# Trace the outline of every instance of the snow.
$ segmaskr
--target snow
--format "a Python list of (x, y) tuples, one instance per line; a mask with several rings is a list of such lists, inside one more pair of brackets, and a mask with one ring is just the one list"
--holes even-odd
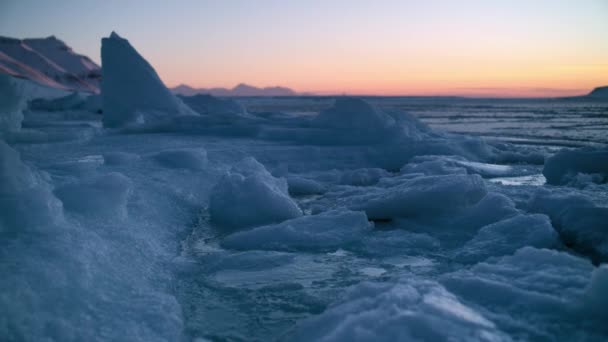
[(28, 39), (24, 39), (23, 43), (32, 48), (52, 61), (68, 72), (83, 78), (92, 78), (97, 74), (99, 77), (99, 67), (91, 60), (86, 56), (75, 54), (69, 46), (54, 36), (51, 36), (46, 38)]
[(161, 120), (168, 117), (179, 115), (195, 115), (192, 111), (168, 90), (160, 79), (153, 67), (124, 39), (113, 32), (110, 36), (102, 39), (102, 46), (101, 53), (103, 78), (101, 84), (101, 91), (103, 106), (103, 122), (105, 127), (118, 127), (130, 124), (143, 123)]
[(255, 158), (248, 157), (233, 166), (231, 170), (221, 178), (211, 191), (209, 210), (212, 222), (226, 229), (234, 229), (279, 222), (301, 216), (302, 212), (296, 203), (289, 197), (286, 179), (273, 177)]
[[(353, 203), (350, 207), (354, 210), (364, 210), (370, 219), (389, 219), (399, 217), (412, 217), (444, 214), (473, 205), (483, 198), (487, 192), (482, 178), (476, 175), (450, 175), (448, 176), (436, 176), (420, 177), (405, 181), (397, 186), (388, 189), (361, 195), (353, 199)], [(443, 204), (439, 207), (437, 203)]]
[(467, 242), (457, 256), (459, 260), (470, 262), (478, 262), (492, 256), (499, 256), (511, 254), (522, 247), (529, 246), (540, 248), (550, 248), (559, 245), (557, 234), (551, 225), (549, 218), (544, 215), (535, 214), (531, 215), (520, 215), (482, 227), (477, 233), (474, 238)]
[(543, 174), (549, 184), (565, 184), (572, 180), (580, 173), (598, 175), (595, 179), (598, 183), (604, 182), (608, 182), (608, 150), (604, 149), (585, 148), (574, 150), (562, 150), (547, 159), (543, 169)]

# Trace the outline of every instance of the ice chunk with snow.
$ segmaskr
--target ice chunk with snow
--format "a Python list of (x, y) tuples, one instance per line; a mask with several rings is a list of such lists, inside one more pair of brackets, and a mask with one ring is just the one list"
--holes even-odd
[(164, 150), (155, 154), (153, 156), (156, 161), (169, 168), (179, 168), (196, 170), (200, 170), (205, 168), (207, 164), (207, 155), (206, 150), (199, 148), (193, 148), (191, 149), (172, 149)]
[(378, 192), (373, 192), (356, 197), (350, 207), (354, 210), (364, 210), (370, 219), (389, 219), (397, 217), (414, 217), (441, 214), (468, 207), (478, 202), (485, 196), (487, 192), (482, 178), (477, 175), (456, 175), (420, 177), (405, 181), (397, 186)]
[(597, 181), (603, 183), (608, 181), (608, 150), (591, 148), (590, 147), (574, 150), (563, 150), (548, 158), (545, 162), (543, 170), (543, 174), (549, 184), (564, 184), (570, 182), (578, 173), (591, 174), (598, 174)]
[(7, 145), (4, 141), (0, 140), (0, 232), (10, 232), (15, 230), (46, 229), (62, 219), (62, 204), (52, 193), (50, 187), (42, 175), (32, 170), (22, 162), (18, 152)]
[(117, 172), (95, 176), (73, 183), (67, 184), (59, 187), (55, 190), (55, 194), (60, 198), (63, 203), (65, 209), (83, 215), (87, 215), (91, 217), (103, 217), (112, 219), (117, 218), (123, 218), (127, 216), (127, 204), (128, 198), (132, 191), (132, 184), (131, 180), (122, 174)]
[(23, 117), (23, 111), (25, 103), (20, 89), (10, 75), (0, 74), (0, 137), (1, 137), (8, 132), (16, 131), (20, 130)]
[(472, 206), (462, 211), (459, 215), (455, 217), (451, 225), (465, 231), (476, 231), (482, 227), (517, 215), (520, 212), (516, 209), (514, 201), (502, 194), (490, 192), (478, 202)]
[(385, 142), (404, 137), (413, 140), (421, 139), (422, 132), (429, 129), (414, 118), (404, 113), (390, 113), (364, 100), (357, 98), (338, 98), (333, 106), (321, 112), (312, 121), (313, 126), (327, 130), (324, 140), (338, 144), (360, 144)]
[(324, 185), (312, 179), (302, 177), (298, 176), (287, 176), (288, 189), (290, 194), (296, 196), (319, 194), (323, 193), (327, 189)]
[(103, 107), (103, 123), (105, 127), (118, 127), (130, 124), (148, 122), (154, 120), (161, 120), (167, 117), (182, 115), (191, 115), (195, 113), (168, 90), (152, 67), (130, 44), (130, 43), (113, 32), (110, 36), (102, 39), (101, 57), (102, 61), (102, 73), (101, 92)]
[(527, 210), (531, 212), (543, 213), (549, 216), (554, 223), (558, 223), (567, 210), (572, 207), (594, 207), (594, 203), (588, 196), (565, 189), (551, 189), (539, 188), (532, 196), (527, 204)]
[[(512, 331), (512, 338), (519, 340), (536, 340), (559, 336), (565, 340), (599, 340), (605, 333), (602, 316), (606, 308), (599, 308), (598, 304), (605, 303), (606, 295), (598, 290), (605, 286), (603, 269), (595, 269), (588, 260), (565, 252), (529, 247), (524, 247), (511, 255), (489, 260), (478, 264), (467, 270), (461, 270), (441, 276), (439, 281), (449, 290), (470, 303), (481, 306), (501, 323), (499, 324)], [(585, 329), (581, 330), (581, 320), (585, 321), (584, 325)]]
[(443, 287), (434, 282), (413, 280), (394, 283), (381, 283), (365, 282), (349, 290), (342, 300), (321, 314), (299, 323), (295, 331), (288, 335), (288, 340), (296, 341), (449, 341), (456, 336), (460, 339), (482, 341), (509, 341), (508, 337), (496, 327), (494, 323), (479, 312), (463, 304)]
[(519, 215), (481, 228), (474, 238), (470, 241), (461, 249), (457, 255), (458, 259), (467, 262), (478, 262), (492, 256), (508, 255), (513, 253), (521, 247), (530, 246), (538, 248), (550, 248), (558, 245), (558, 240), (557, 233), (553, 228), (548, 217), (544, 215), (536, 214), (530, 215)]
[(590, 198), (581, 194), (558, 189), (547, 190), (539, 189), (530, 200), (527, 205), (529, 211), (547, 214), (551, 219), (553, 225), (559, 233), (562, 240), (566, 245), (570, 246), (579, 252), (588, 255), (596, 261), (600, 260), (604, 261), (608, 260), (608, 214), (608, 208), (596, 206)]
[(315, 118), (314, 123), (321, 127), (326, 127), (338, 129), (344, 129), (356, 131), (364, 131), (368, 130), (373, 133), (377, 134), (391, 127), (395, 126), (396, 122), (393, 118), (377, 107), (361, 99), (355, 98), (338, 98), (333, 106), (328, 109), (323, 111)]
[(372, 226), (368, 221), (366, 216), (363, 212), (340, 211), (330, 211), (315, 215), (304, 216), (273, 225), (259, 227), (249, 230), (235, 233), (225, 238), (222, 245), (227, 248), (235, 249), (292, 250), (316, 251), (333, 250), (345, 247), (361, 239), (362, 234), (366, 233)]
[(209, 211), (212, 222), (225, 228), (238, 228), (275, 223), (301, 216), (302, 212), (296, 203), (289, 197), (286, 179), (273, 177), (258, 161), (251, 157), (247, 157), (238, 163), (225, 175), (219, 181), (211, 190), (209, 206)]

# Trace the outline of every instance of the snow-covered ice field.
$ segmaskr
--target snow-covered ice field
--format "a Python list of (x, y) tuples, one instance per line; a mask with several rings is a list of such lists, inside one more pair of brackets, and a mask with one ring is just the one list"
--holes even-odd
[(169, 93), (152, 69), (121, 37), (104, 39), (102, 97), (36, 92), (24, 81), (1, 76), (0, 215), (0, 334), (5, 340), (230, 341), (470, 341), (551, 340), (600, 341), (608, 339), (608, 259), (608, 101), (427, 98), (248, 98), (233, 100), (201, 96), (178, 98)]

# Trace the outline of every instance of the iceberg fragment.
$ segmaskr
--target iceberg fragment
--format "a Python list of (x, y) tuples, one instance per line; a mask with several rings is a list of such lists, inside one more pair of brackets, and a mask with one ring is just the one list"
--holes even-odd
[(152, 66), (135, 50), (127, 40), (112, 32), (111, 36), (102, 39), (101, 57), (102, 61), (102, 73), (101, 92), (103, 107), (103, 123), (105, 127), (119, 127), (131, 124), (147, 122), (155, 120), (162, 120), (167, 117), (182, 115), (194, 115), (195, 113), (167, 89)]
[(289, 219), (301, 216), (302, 212), (296, 203), (289, 197), (286, 179), (273, 177), (265, 168), (265, 167), (252, 157), (248, 157), (236, 164), (228, 173), (224, 175), (212, 189), (210, 194), (209, 211), (212, 222), (227, 229), (233, 229), (280, 222)]

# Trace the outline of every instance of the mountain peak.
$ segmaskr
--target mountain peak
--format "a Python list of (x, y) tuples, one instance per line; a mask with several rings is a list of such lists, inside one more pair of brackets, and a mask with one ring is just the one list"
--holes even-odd
[(78, 91), (99, 92), (99, 81), (101, 77), (101, 68), (87, 57), (76, 53), (66, 44), (56, 36), (52, 35), (42, 38), (19, 39), (0, 37), (0, 72), (32, 80), (40, 84), (55, 88), (74, 90)]

